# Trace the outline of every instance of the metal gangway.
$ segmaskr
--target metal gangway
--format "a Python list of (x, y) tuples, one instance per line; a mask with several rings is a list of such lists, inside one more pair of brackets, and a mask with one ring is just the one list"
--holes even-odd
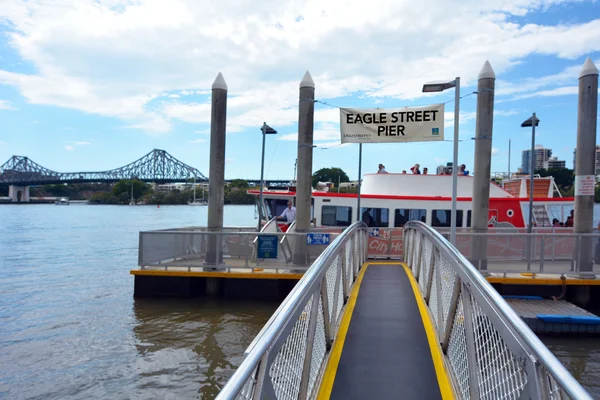
[(318, 258), (273, 315), (246, 351), (245, 358), (216, 399), (340, 399), (365, 398), (554, 399), (592, 399), (589, 395), (467, 259), (437, 232), (423, 223), (411, 221), (403, 229), (403, 260), (388, 262), (371, 262), (367, 260), (367, 227), (360, 221), (345, 230)]

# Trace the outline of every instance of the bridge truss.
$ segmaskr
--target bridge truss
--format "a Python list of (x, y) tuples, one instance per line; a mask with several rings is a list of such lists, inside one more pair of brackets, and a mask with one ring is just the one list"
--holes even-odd
[(46, 168), (23, 156), (13, 156), (0, 167), (0, 185), (20, 185), (24, 186), (31, 185), (69, 183), (114, 182), (125, 179), (136, 179), (148, 182), (164, 183), (169, 182), (184, 182), (195, 178), (196, 182), (205, 182), (209, 180), (197, 169), (183, 163), (172, 156), (164, 150), (155, 149), (137, 160), (122, 167), (106, 171), (96, 172), (83, 172), (61, 173)]

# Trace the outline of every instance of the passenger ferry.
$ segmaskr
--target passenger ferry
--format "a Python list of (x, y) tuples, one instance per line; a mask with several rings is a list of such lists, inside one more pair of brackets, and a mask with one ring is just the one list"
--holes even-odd
[[(320, 189), (313, 189), (311, 217), (314, 227), (341, 227), (348, 226), (360, 218), (371, 227), (392, 228), (401, 227), (410, 220), (419, 220), (435, 227), (451, 227), (452, 175), (421, 175), (386, 173), (364, 175), (361, 188), (360, 212), (357, 212), (357, 194), (331, 192), (329, 186), (321, 185)], [(529, 210), (529, 192), (530, 180), (526, 178), (517, 178), (505, 182), (502, 187), (492, 182), (490, 188), (489, 214), (488, 219), (490, 227), (501, 227), (523, 228), (527, 226)], [(574, 207), (574, 198), (554, 197), (554, 192), (558, 192), (552, 177), (538, 178), (534, 178), (534, 223), (536, 227), (550, 227), (554, 218), (565, 223)], [(473, 176), (458, 176), (456, 227), (467, 228), (471, 226), (472, 210), (472, 197), (474, 180)], [(280, 215), (286, 207), (289, 199), (295, 199), (295, 187), (291, 186), (284, 190), (263, 188), (264, 212), (268, 219)], [(259, 196), (259, 190), (255, 189), (247, 192), (252, 195)]]

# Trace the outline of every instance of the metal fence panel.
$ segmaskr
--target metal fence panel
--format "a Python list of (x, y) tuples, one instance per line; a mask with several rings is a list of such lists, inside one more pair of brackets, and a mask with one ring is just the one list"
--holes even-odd
[[(427, 304), (447, 362), (449, 376), (453, 382), (458, 397), (466, 399), (517, 399), (525, 398), (578, 399), (591, 399), (586, 392), (485, 279), (461, 253), (447, 242), (440, 233), (420, 222), (412, 221), (405, 226), (405, 259), (419, 283), (422, 293)], [(433, 257), (433, 273), (426, 273), (427, 265), (421, 261), (432, 252), (438, 256)]]

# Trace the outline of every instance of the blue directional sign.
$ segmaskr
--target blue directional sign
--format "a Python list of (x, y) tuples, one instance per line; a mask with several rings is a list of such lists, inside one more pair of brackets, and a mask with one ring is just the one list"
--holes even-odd
[(378, 237), (380, 236), (380, 232), (378, 228), (373, 228), (369, 229), (369, 236), (372, 237)]
[(330, 241), (330, 234), (328, 233), (308, 233), (306, 237), (306, 241), (307, 245), (329, 245)]
[(277, 258), (278, 248), (278, 236), (258, 236), (257, 258), (262, 259)]

